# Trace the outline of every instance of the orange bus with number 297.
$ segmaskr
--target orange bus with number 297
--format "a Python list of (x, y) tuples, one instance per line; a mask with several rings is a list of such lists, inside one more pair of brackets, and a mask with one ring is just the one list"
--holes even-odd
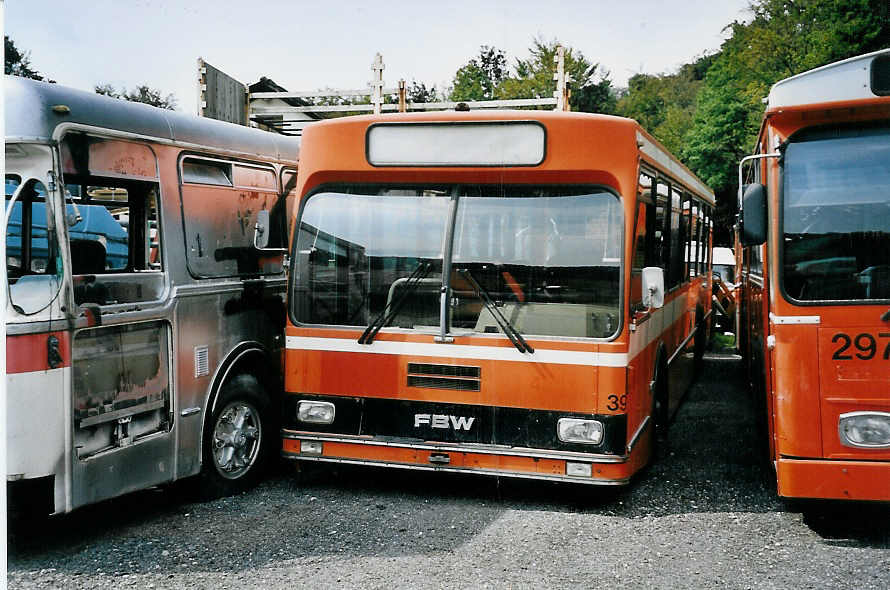
[(745, 171), (753, 182), (745, 187), (741, 213), (742, 295), (740, 299), (740, 343), (759, 410), (761, 438), (776, 469), (779, 495), (786, 497), (890, 501), (890, 49), (831, 64), (776, 83), (771, 90), (755, 154), (744, 159), (739, 168), (740, 184)]
[(710, 319), (710, 245), (714, 200), (712, 192), (632, 120), (600, 115), (530, 111), (478, 111), (351, 117), (315, 124), (304, 131), (297, 187), (301, 202), (292, 232), (282, 439), (284, 456), (293, 460), (359, 464), (611, 485), (624, 484), (650, 459), (658, 435), (663, 435), (703, 353)]

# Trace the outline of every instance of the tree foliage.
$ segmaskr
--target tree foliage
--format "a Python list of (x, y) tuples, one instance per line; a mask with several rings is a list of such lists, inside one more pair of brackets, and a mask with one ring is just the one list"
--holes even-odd
[[(547, 41), (536, 38), (529, 49), (529, 56), (523, 59), (517, 58), (512, 68), (508, 68), (506, 54), (501, 50), (487, 46), (481, 46), (479, 55), (473, 58), (456, 72), (448, 98), (453, 101), (502, 99), (552, 98), (556, 86), (553, 78), (557, 48), (560, 44), (557, 40)], [(609, 73), (587, 60), (581, 52), (566, 47), (565, 58), (565, 69), (571, 80), (572, 93), (570, 102), (572, 109), (578, 111), (611, 113), (615, 112), (616, 94), (609, 78)]]
[(712, 57), (703, 57), (691, 64), (685, 64), (676, 74), (637, 74), (629, 79), (627, 92), (617, 101), (617, 114), (635, 119), (648, 131), (654, 135), (669, 151), (679, 154), (684, 145), (684, 136), (692, 124), (696, 109), (698, 95), (703, 85), (703, 76)]
[(4, 73), (8, 75), (13, 75), (53, 83), (54, 81), (45, 77), (31, 67), (30, 56), (30, 52), (20, 50), (15, 44), (12, 39), (5, 35), (4, 38)]
[[(530, 56), (526, 59), (517, 59), (514, 69), (514, 74), (504, 80), (498, 92), (498, 98), (543, 98), (552, 97), (556, 86), (553, 79), (557, 49), (560, 44), (557, 40), (547, 41), (536, 37), (529, 49)], [(566, 46), (565, 55), (565, 72), (570, 78), (571, 95), (570, 102), (572, 110), (586, 112), (614, 113), (616, 101), (615, 93), (607, 71), (600, 68), (599, 64), (592, 63), (579, 51)]]
[(407, 101), (413, 103), (422, 103), (435, 102), (439, 100), (439, 95), (435, 86), (428, 87), (425, 83), (412, 80), (406, 87)]
[(466, 101), (489, 100), (494, 99), (496, 90), (505, 78), (507, 71), (506, 54), (501, 50), (484, 45), (480, 49), (479, 55), (457, 70), (454, 77), (450, 94), (450, 101)]
[(171, 110), (175, 110), (176, 106), (176, 101), (175, 97), (172, 93), (162, 96), (161, 90), (153, 89), (146, 85), (140, 85), (130, 91), (123, 87), (119, 92), (112, 84), (95, 85), (95, 93), (133, 102), (138, 102), (165, 109)]

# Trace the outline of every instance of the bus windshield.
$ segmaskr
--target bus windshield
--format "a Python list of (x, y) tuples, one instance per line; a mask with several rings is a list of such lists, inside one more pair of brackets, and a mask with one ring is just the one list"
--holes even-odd
[(813, 130), (795, 136), (788, 145), (784, 157), (783, 204), (783, 289), (789, 298), (801, 301), (853, 301), (890, 299), (890, 126), (858, 127), (839, 130)]
[(314, 194), (306, 201), (297, 237), (293, 300), (295, 319), (302, 323), (353, 326), (365, 326), (395, 309), (388, 326), (412, 329), (439, 329), (442, 321), (441, 304), (442, 272), (448, 272), (450, 293), (445, 319), (450, 334), (503, 332), (495, 312), (483, 300), (488, 297), (515, 330), (527, 335), (608, 338), (619, 331), (620, 270), (624, 220), (619, 199), (612, 193), (596, 187), (550, 187), (463, 185), (414, 188), (344, 186)]

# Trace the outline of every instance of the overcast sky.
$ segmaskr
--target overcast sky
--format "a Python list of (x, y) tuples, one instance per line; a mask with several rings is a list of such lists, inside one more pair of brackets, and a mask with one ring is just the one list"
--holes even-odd
[(180, 111), (197, 112), (197, 60), (198, 56), (244, 83), (252, 83), (265, 75), (291, 91), (365, 87), (370, 79), (374, 53), (382, 53), (387, 87), (401, 78), (447, 87), (457, 69), (477, 54), (481, 44), (505, 50), (509, 61), (526, 55), (533, 38), (557, 39), (608, 70), (614, 85), (624, 86), (632, 74), (670, 72), (700, 55), (718, 48), (724, 38), (723, 27), (735, 20), (747, 20), (747, 0), (694, 0), (480, 1), (450, 0), (442, 2), (336, 1), (129, 0), (8, 0), (5, 4), (5, 31), (19, 48), (30, 52), (31, 67), (62, 84), (90, 90), (98, 83), (130, 88), (142, 83), (175, 95)]

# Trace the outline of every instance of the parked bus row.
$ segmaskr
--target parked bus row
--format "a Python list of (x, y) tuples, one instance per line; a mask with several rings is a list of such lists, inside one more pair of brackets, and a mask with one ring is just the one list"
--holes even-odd
[[(36, 82), (6, 78), (7, 421), (8, 489), (51, 514), (191, 475), (208, 496), (236, 492), (254, 483), (268, 459), (355, 464), (623, 486), (653, 458), (701, 362), (712, 325), (714, 193), (633, 120), (602, 115), (532, 111), (458, 112), (351, 117), (312, 124), (298, 140)], [(739, 338), (782, 496), (890, 500), (890, 303), (889, 50), (836, 64), (778, 83), (772, 90), (742, 210)]]

